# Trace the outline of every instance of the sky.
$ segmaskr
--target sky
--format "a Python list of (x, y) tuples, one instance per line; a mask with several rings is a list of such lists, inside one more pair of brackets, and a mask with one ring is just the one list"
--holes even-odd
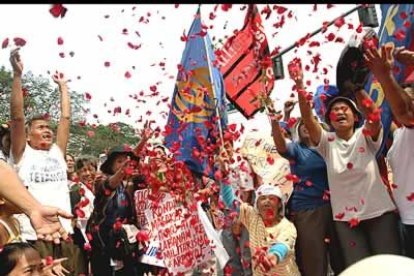
[[(146, 119), (157, 121), (153, 126), (159, 125), (163, 129), (168, 115), (168, 108), (174, 88), (177, 71), (185, 44), (179, 37), (188, 32), (198, 5), (193, 4), (177, 5), (172, 4), (120, 5), (116, 4), (72, 5), (65, 5), (67, 12), (63, 18), (55, 18), (49, 12), (51, 4), (38, 4), (34, 5), (0, 5), (0, 42), (7, 38), (21, 37), (28, 43), (20, 50), (25, 72), (30, 70), (36, 75), (48, 76), (47, 72), (62, 71), (71, 81), (69, 85), (70, 89), (83, 94), (88, 93), (91, 97), (87, 104), (91, 111), (85, 117), (89, 123), (125, 122), (137, 128), (141, 128)], [(308, 43), (296, 50), (292, 50), (283, 56), (285, 79), (277, 81), (271, 94), (277, 108), (282, 108), (283, 104), (292, 94), (292, 81), (288, 78), (287, 63), (296, 56), (301, 58), (303, 65), (310, 65), (310, 71), (305, 73), (309, 91), (313, 91), (326, 80), (335, 85), (336, 64), (342, 50), (354, 31), (348, 24), (352, 24), (354, 30), (360, 23), (356, 12), (345, 18), (345, 25), (340, 28), (331, 25), (324, 34), (320, 34), (309, 40), (320, 42), (320, 47), (309, 47)], [(271, 52), (276, 47), (283, 49), (322, 26), (323, 22), (331, 20), (356, 6), (352, 5), (303, 4), (291, 5), (283, 5), (288, 10), (280, 15), (270, 4), (272, 12), (267, 20), (262, 13), (263, 24)], [(208, 32), (215, 45), (221, 45), (218, 41), (232, 34), (234, 30), (242, 27), (246, 10), (243, 5), (233, 5), (225, 12), (220, 4), (215, 12), (215, 5), (203, 4), (201, 8), (202, 19), (207, 26), (211, 26)], [(259, 129), (263, 132), (270, 132), (270, 126), (265, 115), (258, 113), (252, 120), (246, 120), (239, 112), (229, 114), (229, 122), (243, 124), (247, 131)], [(0, 49), (0, 64), (11, 68), (8, 60), (11, 48)], [(316, 71), (312, 73), (314, 66), (310, 61), (319, 53), (321, 60)], [(273, 25), (281, 20), (281, 15), (285, 16), (285, 22), (282, 28), (277, 28)], [(342, 38), (343, 43), (331, 41), (327, 38), (330, 33), (336, 38)], [(121, 106), (122, 113), (114, 116), (113, 109)], [(298, 107), (293, 111), (293, 116), (299, 116)], [(259, 12), (267, 5), (258, 4)], [(64, 44), (58, 45), (58, 38), (62, 39)], [(377, 4), (377, 14), (380, 21), (380, 12)], [(152, 90), (156, 86), (156, 96)], [(287, 16), (290, 11), (292, 18)]]

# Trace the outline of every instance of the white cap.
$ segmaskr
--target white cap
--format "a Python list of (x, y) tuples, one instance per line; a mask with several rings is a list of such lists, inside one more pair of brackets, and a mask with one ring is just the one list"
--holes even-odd
[(284, 209), (284, 200), (283, 193), (279, 187), (274, 185), (268, 184), (262, 184), (256, 191), (255, 206), (257, 209), (257, 202), (259, 197), (265, 195), (273, 195), (277, 196), (280, 200), (282, 207), (279, 211), (280, 214), (283, 218), (285, 210)]

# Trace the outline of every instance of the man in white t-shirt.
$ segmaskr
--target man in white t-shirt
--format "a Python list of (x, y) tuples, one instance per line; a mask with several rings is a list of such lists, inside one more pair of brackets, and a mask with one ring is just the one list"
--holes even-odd
[[(363, 128), (357, 128), (359, 120), (363, 120), (358, 109), (353, 101), (344, 97), (335, 97), (329, 102), (325, 116), (327, 122), (335, 132), (326, 132), (313, 116), (311, 104), (307, 100), (308, 95), (303, 86), (298, 88), (300, 110), (303, 121), (317, 150), (326, 161), (332, 209), (335, 225), (346, 267), (366, 257), (377, 254), (400, 254), (400, 243), (398, 234), (396, 209), (387, 190), (381, 178), (375, 156), (380, 147), (382, 139), (382, 127), (377, 108), (364, 90), (360, 89), (353, 90), (364, 114), (370, 119), (365, 121)], [(293, 78), (304, 78), (300, 63)]]
[[(24, 103), (21, 80), (23, 68), (18, 49), (11, 51), (10, 61), (13, 69), (13, 77), (11, 99), (11, 158), (23, 183), (31, 194), (42, 204), (57, 207), (70, 213), (71, 211), (68, 181), (66, 171), (66, 164), (64, 158), (69, 137), (70, 117), (70, 99), (68, 93), (67, 82), (62, 73), (56, 73), (53, 77), (54, 82), (58, 85), (61, 97), (61, 114), (56, 137), (56, 143), (53, 143), (54, 135), (48, 119), (44, 116), (35, 116), (28, 120), (25, 126)], [(68, 261), (63, 262), (63, 266), (76, 275), (83, 272), (74, 268), (82, 261), (74, 260), (76, 248), (71, 241), (62, 241), (61, 246), (62, 256), (53, 255), (54, 251), (52, 244), (37, 239), (36, 234), (27, 216), (18, 216), (22, 237), (36, 246), (43, 258), (50, 255), (54, 258), (69, 257)], [(71, 234), (73, 230), (70, 219), (61, 219), (61, 223), (66, 231)]]
[(387, 155), (392, 170), (395, 187), (393, 191), (394, 198), (397, 205), (402, 223), (405, 253), (409, 257), (414, 258), (414, 181), (414, 146), (413, 148), (414, 137), (414, 70), (408, 75), (401, 86), (398, 83), (394, 78), (392, 69), (394, 61), (393, 56), (401, 63), (407, 65), (414, 65), (414, 52), (399, 47), (394, 53), (393, 45), (387, 45), (382, 47), (381, 52), (375, 49), (368, 52), (366, 56), (367, 63), (382, 87), (386, 98), (396, 119), (402, 126), (395, 131), (393, 143)]

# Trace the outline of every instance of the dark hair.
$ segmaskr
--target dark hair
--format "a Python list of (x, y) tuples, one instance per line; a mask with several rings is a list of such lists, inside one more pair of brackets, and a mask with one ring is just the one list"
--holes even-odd
[[(0, 276), (7, 276), (16, 266), (19, 260), (22, 255), (26, 255), (30, 251), (32, 250), (39, 254), (35, 247), (29, 243), (19, 242), (18, 243), (14, 243), (6, 244), (0, 252)], [(40, 259), (40, 254), (39, 257)]]
[(26, 121), (26, 131), (27, 133), (30, 129), (33, 123), (33, 122), (41, 120), (46, 121), (50, 121), (50, 118), (48, 116), (40, 114), (36, 114), (34, 115)]
[(65, 155), (65, 161), (67, 161), (67, 158), (66, 157), (69, 156), (71, 157), (74, 162), (75, 160), (75, 159), (74, 155), (70, 154), (71, 153), (66, 153)]
[(75, 164), (75, 171), (77, 171), (84, 167), (88, 165), (90, 165), (95, 168), (96, 171), (97, 169), (97, 161), (94, 157), (90, 156), (84, 156), (77, 158)]

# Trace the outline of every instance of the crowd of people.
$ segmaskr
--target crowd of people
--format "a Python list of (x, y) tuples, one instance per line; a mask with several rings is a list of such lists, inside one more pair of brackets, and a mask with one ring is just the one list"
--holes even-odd
[[(55, 72), (53, 80), (59, 88), (61, 112), (56, 134), (52, 129), (48, 117), (34, 114), (25, 119), (22, 86), (23, 63), (18, 49), (11, 52), (10, 60), (13, 70), (13, 78), (10, 107), (10, 122), (1, 126), (0, 185), (0, 275), (169, 275), (168, 268), (141, 262), (151, 238), (145, 235), (146, 225), (141, 225), (138, 213), (144, 213), (136, 203), (138, 190), (151, 189), (147, 200), (156, 205), (157, 194), (170, 194), (186, 208), (191, 208), (188, 198), (200, 200), (229, 257), (227, 263), (221, 265), (216, 261), (190, 268), (184, 275), (295, 275), (314, 276), (340, 275), (360, 261), (375, 255), (389, 254), (414, 258), (414, 171), (412, 167), (414, 154), (411, 144), (414, 138), (414, 81), (398, 83), (393, 76), (394, 59), (408, 66), (414, 66), (414, 52), (386, 44), (379, 49), (373, 48), (366, 49), (364, 59), (369, 69), (380, 84), (394, 117), (391, 137), (384, 137), (379, 108), (360, 85), (351, 82), (347, 84), (353, 97), (336, 96), (327, 103), (324, 121), (314, 115), (311, 93), (306, 90), (301, 62), (297, 58), (289, 64), (289, 73), (296, 89), (301, 116), (293, 126), (283, 123), (270, 98), (263, 99), (271, 124), (271, 133), (278, 153), (289, 161), (292, 175), (296, 175), (293, 191), (288, 201), (278, 185), (264, 181), (233, 145), (233, 137), (229, 134), (224, 142), (217, 146), (216, 168), (219, 173), (214, 180), (190, 173), (182, 163), (178, 162), (164, 145), (149, 143), (153, 131), (145, 126), (134, 148), (124, 145), (115, 146), (107, 154), (106, 160), (99, 165), (97, 156), (74, 156), (67, 152), (71, 111), (67, 81), (63, 73)], [(285, 122), (289, 119), (296, 102), (288, 101), (285, 105)], [(389, 139), (387, 156), (377, 157), (384, 139)], [(388, 170), (380, 166), (380, 161), (388, 165)]]

